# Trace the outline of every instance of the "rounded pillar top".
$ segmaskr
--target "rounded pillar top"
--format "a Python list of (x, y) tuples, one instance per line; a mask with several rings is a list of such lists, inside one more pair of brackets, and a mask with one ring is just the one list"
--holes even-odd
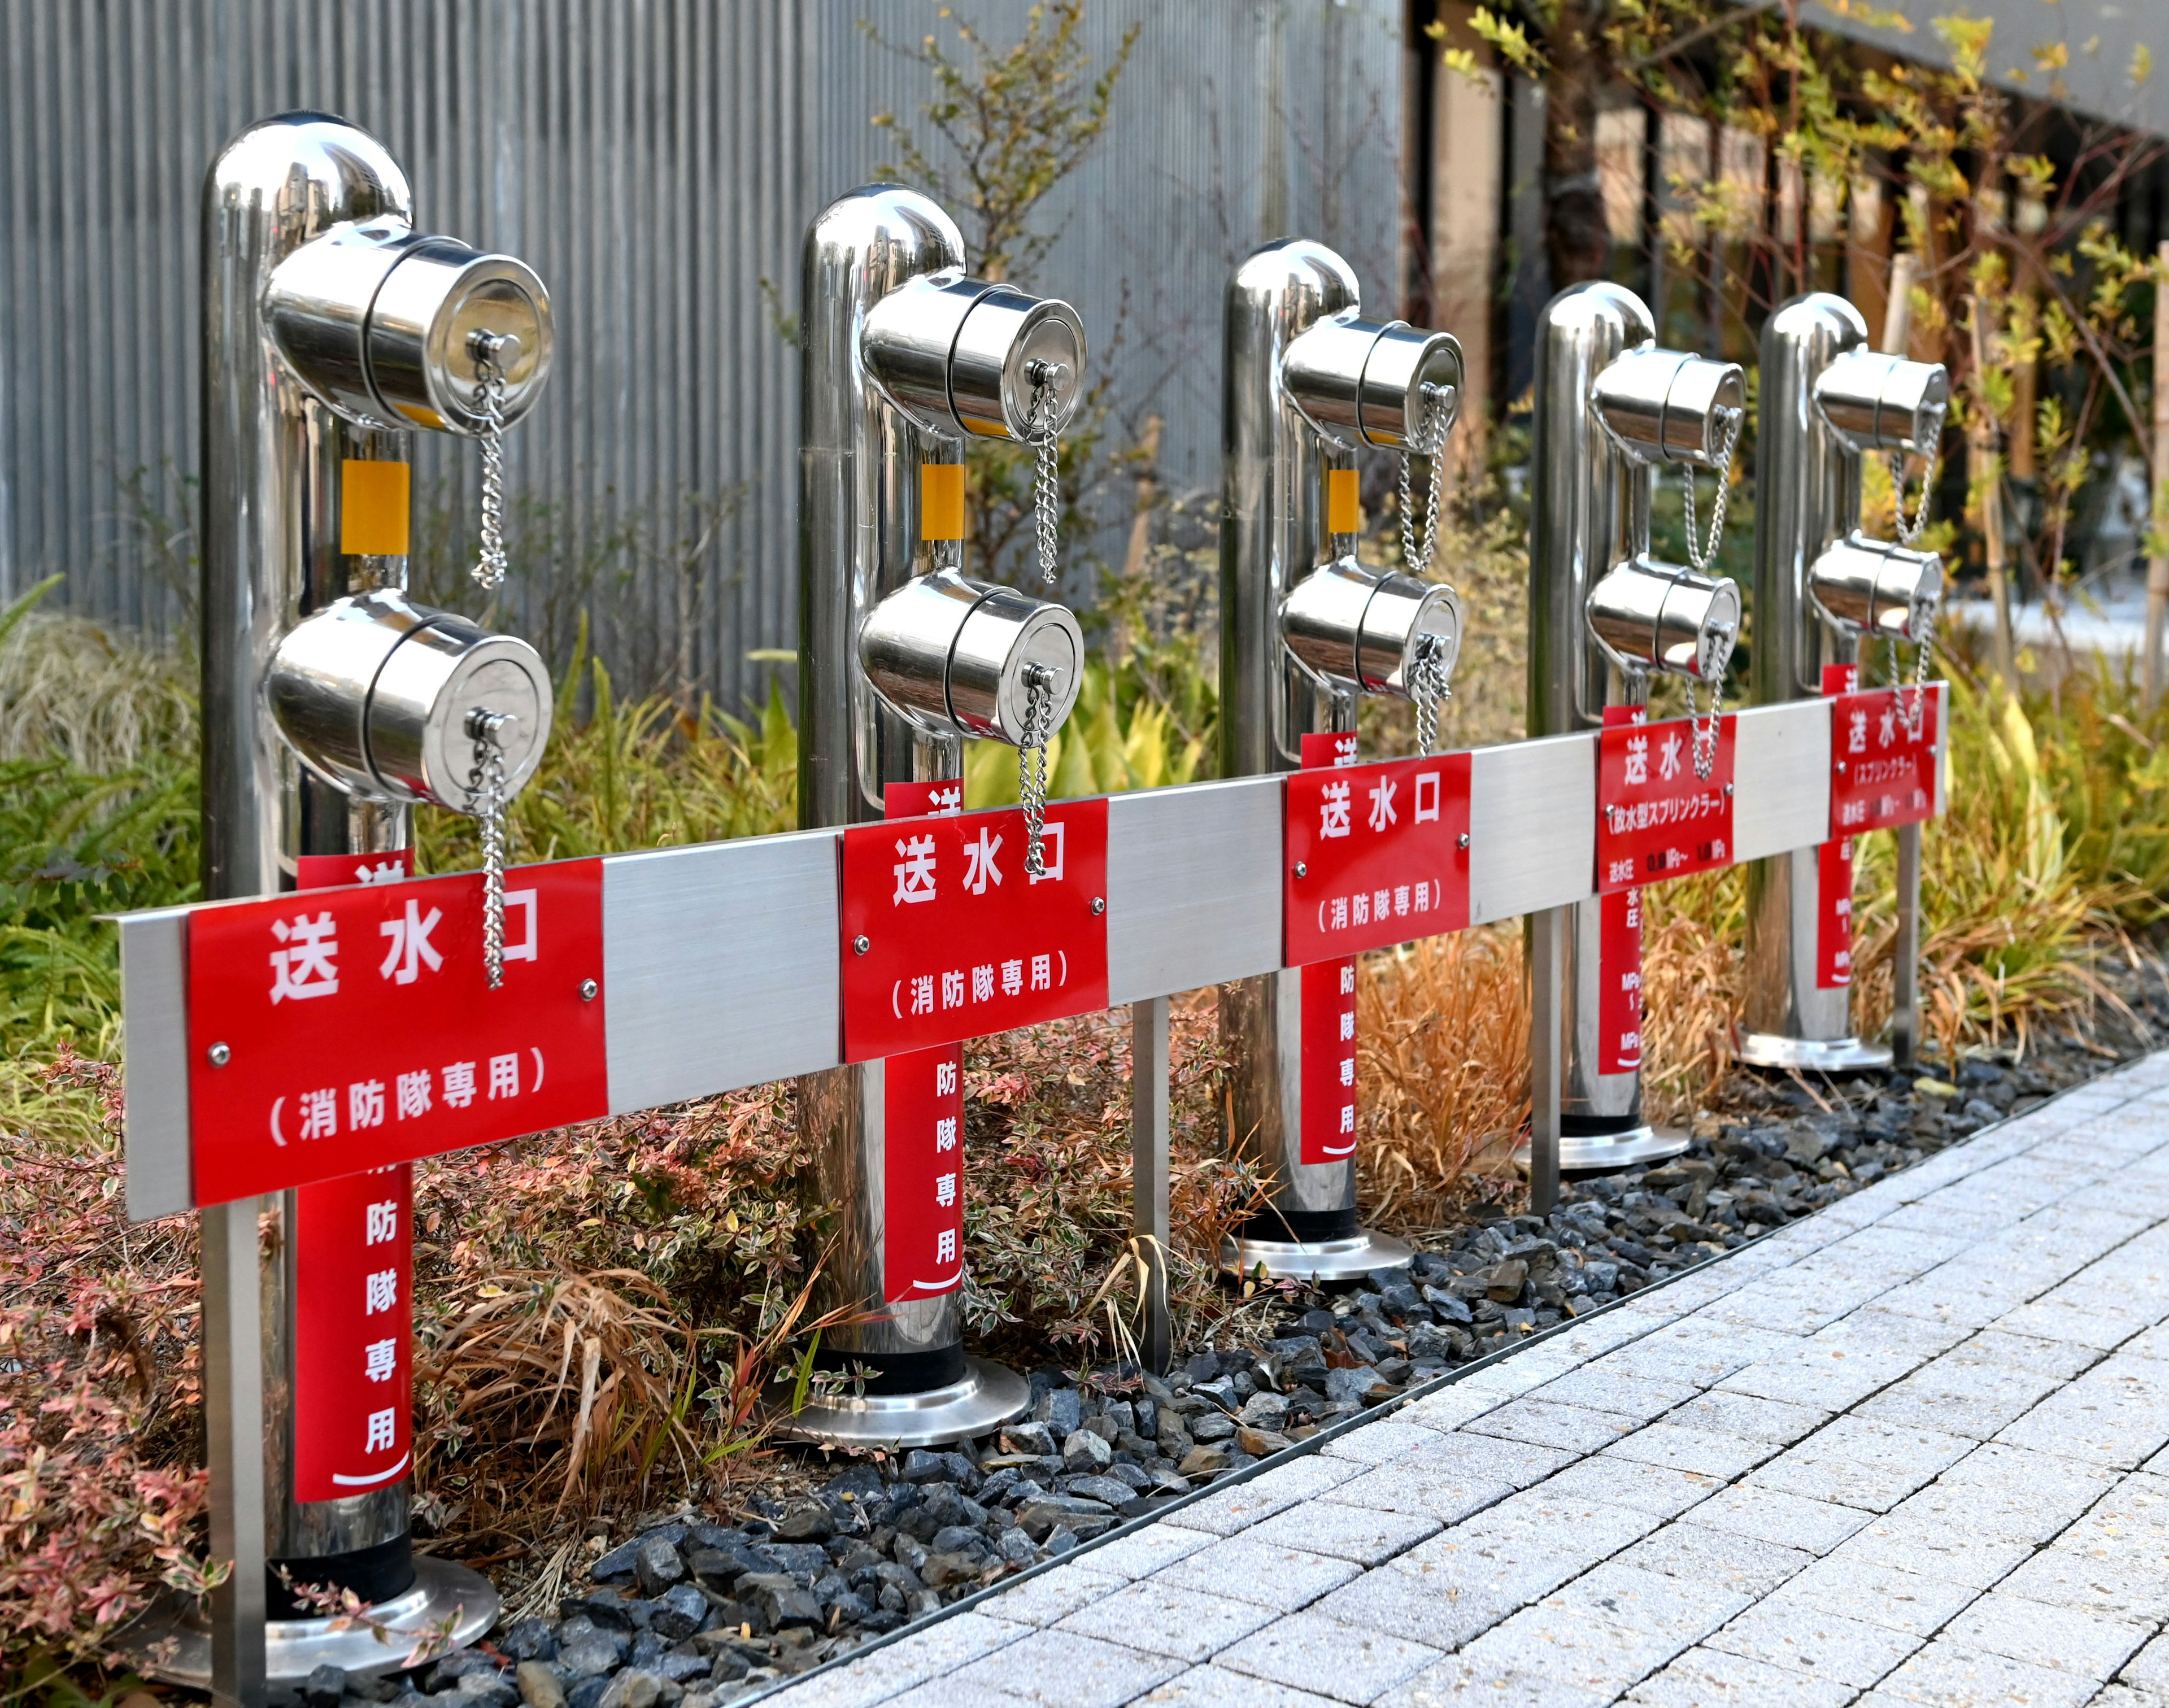
[(876, 184), (849, 191), (826, 206), (808, 227), (805, 253), (807, 268), (855, 275), (855, 295), (865, 301), (875, 300), (917, 276), (965, 266), (965, 244), (959, 227), (944, 208), (924, 194), (898, 184)]
[(274, 216), (277, 235), (269, 247), (273, 257), (339, 222), (387, 215), (411, 220), (413, 195), (407, 177), (388, 149), (374, 136), (331, 114), (306, 110), (285, 113), (253, 122), (232, 137), (214, 158), (205, 177), (206, 207), (259, 203)]

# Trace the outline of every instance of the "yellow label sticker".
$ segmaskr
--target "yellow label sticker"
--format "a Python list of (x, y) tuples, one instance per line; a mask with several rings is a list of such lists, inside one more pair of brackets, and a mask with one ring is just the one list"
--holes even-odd
[(340, 551), (354, 556), (405, 556), (409, 551), (411, 467), (400, 461), (349, 459), (343, 460), (340, 501)]
[(965, 467), (960, 464), (924, 464), (921, 470), (921, 538), (925, 540), (963, 540), (966, 533)]
[(1359, 472), (1351, 469), (1330, 469), (1326, 472), (1327, 532), (1335, 535), (1354, 535), (1362, 531)]

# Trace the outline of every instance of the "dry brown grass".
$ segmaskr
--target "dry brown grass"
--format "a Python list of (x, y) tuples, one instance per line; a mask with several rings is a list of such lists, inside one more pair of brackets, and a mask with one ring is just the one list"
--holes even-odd
[(1422, 941), (1365, 958), (1357, 988), (1361, 1196), (1367, 1217), (1395, 1232), (1418, 1234), (1441, 1227), (1466, 1205), (1472, 1172), (1500, 1183), (1515, 1136), (1527, 1121), (1529, 1014), (1519, 928), (1498, 926)]

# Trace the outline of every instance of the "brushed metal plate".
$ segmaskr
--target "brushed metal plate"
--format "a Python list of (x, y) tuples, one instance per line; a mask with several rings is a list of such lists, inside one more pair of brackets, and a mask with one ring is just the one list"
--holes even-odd
[(1491, 922), (1577, 902), (1595, 893), (1597, 737), (1592, 731), (1477, 749), (1472, 754), (1470, 821), (1470, 923)]
[(610, 857), (604, 866), (604, 929), (610, 1096), (613, 1113), (637, 1110), (833, 1067), (840, 1060), (837, 832), (815, 831)]
[(1109, 994), (1111, 1006), (1277, 970), (1282, 951), (1282, 784), (1279, 775), (1269, 775), (1114, 795), (1109, 803)]
[(188, 1067), (187, 979), (188, 907), (174, 907), (124, 915), (119, 920), (123, 999), (124, 1157), (127, 1217), (140, 1222), (188, 1210), (193, 1205)]
[(1830, 822), (1831, 701), (1823, 698), (1742, 710), (1737, 718), (1735, 762), (1735, 861), (1740, 862), (1817, 844), (1827, 839)]

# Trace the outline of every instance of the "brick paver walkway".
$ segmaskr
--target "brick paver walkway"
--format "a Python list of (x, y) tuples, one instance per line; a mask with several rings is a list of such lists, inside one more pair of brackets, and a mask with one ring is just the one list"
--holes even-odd
[(1216, 1708), (1635, 1704), (1656, 1708), (1919, 1704), (2169, 1708), (2169, 1051), (2052, 1103), (1281, 1466), (1064, 1563), (972, 1610), (783, 1694), (785, 1708), (1107, 1708), (1133, 1702)]

